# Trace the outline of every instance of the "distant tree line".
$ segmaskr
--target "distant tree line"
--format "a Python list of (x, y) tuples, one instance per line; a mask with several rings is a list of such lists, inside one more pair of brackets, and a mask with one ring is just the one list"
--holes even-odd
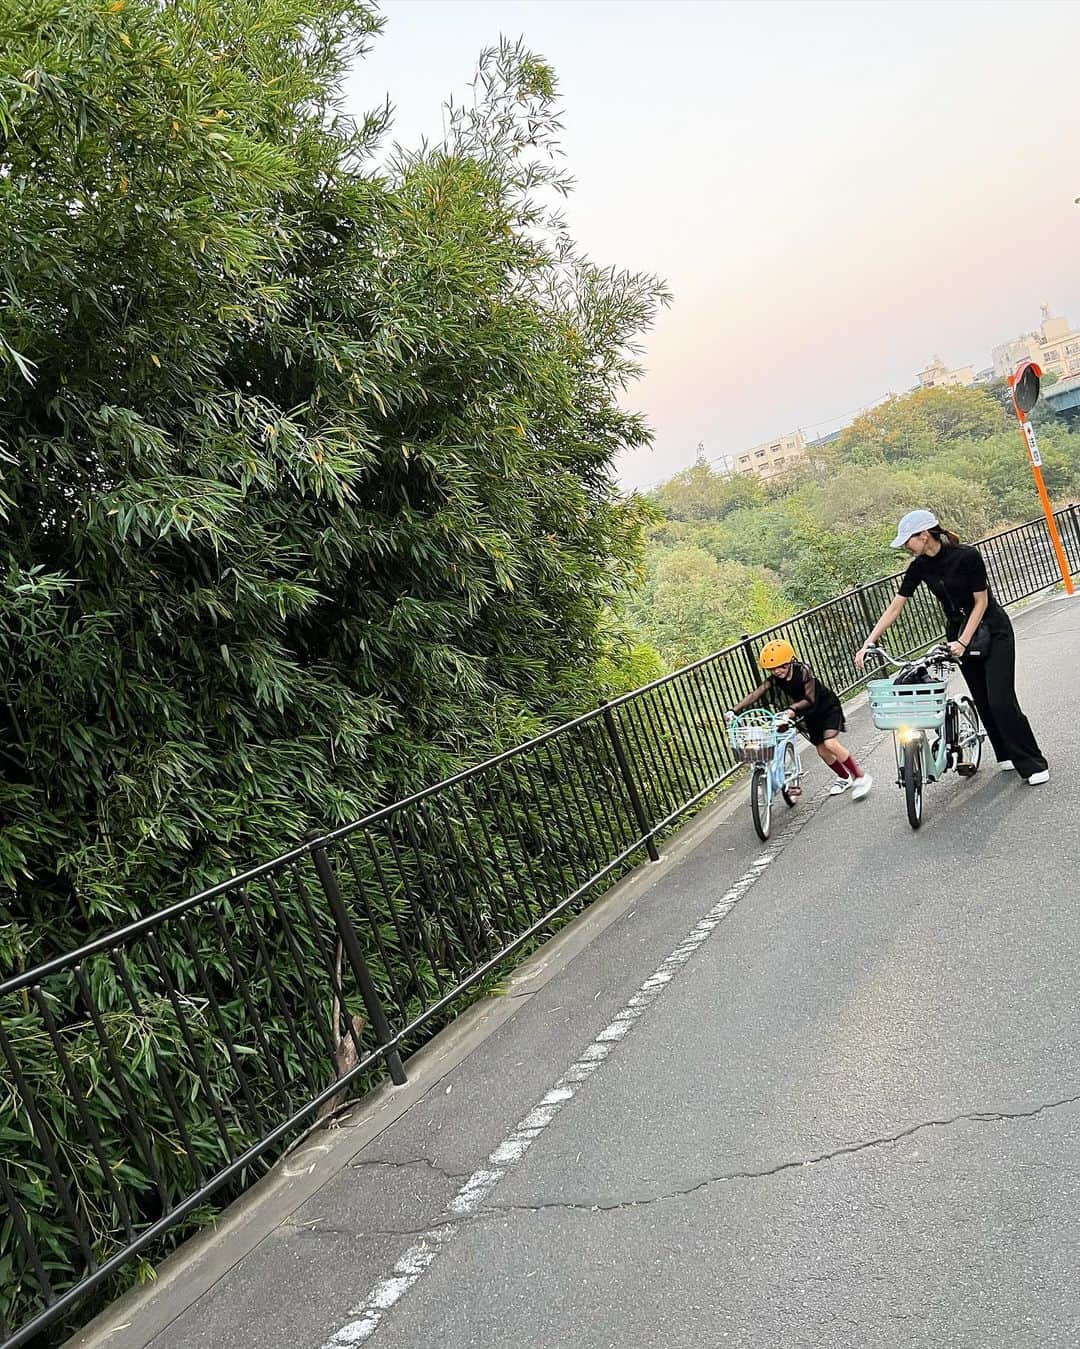
[[(968, 539), (1034, 516), (1040, 511), (1030, 468), (1003, 385), (922, 390), (882, 405), (856, 419), (843, 434), (790, 474), (766, 484), (750, 476), (726, 477), (702, 458), (649, 494), (663, 519), (651, 529), (644, 584), (626, 608), (643, 646), (655, 650), (660, 665), (674, 669), (778, 618), (823, 601), (849, 587), (896, 571), (903, 562), (888, 546), (897, 518), (916, 504), (930, 507)], [(1060, 503), (1080, 494), (1080, 440), (1063, 422), (1040, 408), (1039, 436), (1048, 491)]]

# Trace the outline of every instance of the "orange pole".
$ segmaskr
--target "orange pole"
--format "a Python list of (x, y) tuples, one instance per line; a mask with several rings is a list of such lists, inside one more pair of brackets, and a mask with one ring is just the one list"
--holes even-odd
[[(1013, 396), (1014, 408), (1028, 451), (1036, 484), (1042, 505), (1061, 574), (1066, 594), (1073, 595), (1074, 589), (1067, 560), (1058, 531), (1051, 503), (1045, 485), (1041, 469), (1041, 460), (1034, 429), (1030, 421), (1021, 411)], [(1010, 389), (1014, 384), (1014, 378), (1009, 376)]]

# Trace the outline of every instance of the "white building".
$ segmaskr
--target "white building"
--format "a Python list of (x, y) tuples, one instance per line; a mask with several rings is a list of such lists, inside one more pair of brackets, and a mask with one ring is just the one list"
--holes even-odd
[(806, 458), (806, 440), (801, 431), (794, 431), (727, 457), (733, 474), (752, 474), (764, 479), (772, 478), (790, 470)]
[(936, 355), (933, 359), (919, 374), (919, 388), (923, 389), (954, 386), (971, 386), (975, 381), (974, 367), (970, 365), (951, 370), (947, 368), (940, 355)]
[(1050, 372), (1062, 379), (1080, 372), (1080, 331), (1072, 329), (1066, 318), (1051, 316), (1049, 306), (1044, 303), (1041, 307), (1042, 321), (1038, 330), (1021, 336), (995, 347), (992, 354), (994, 373), (997, 378), (1008, 377), (1022, 361), (1032, 360), (1039, 364), (1044, 372)]

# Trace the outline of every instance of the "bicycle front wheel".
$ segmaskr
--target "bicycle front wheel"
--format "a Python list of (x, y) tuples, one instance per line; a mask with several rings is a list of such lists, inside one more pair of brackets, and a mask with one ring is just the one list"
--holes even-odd
[(771, 832), (772, 794), (768, 770), (761, 765), (754, 765), (751, 785), (751, 805), (755, 829), (761, 841), (767, 841)]
[(923, 766), (921, 745), (909, 742), (904, 745), (904, 753), (902, 769), (908, 820), (912, 829), (917, 829), (921, 826), (923, 809)]

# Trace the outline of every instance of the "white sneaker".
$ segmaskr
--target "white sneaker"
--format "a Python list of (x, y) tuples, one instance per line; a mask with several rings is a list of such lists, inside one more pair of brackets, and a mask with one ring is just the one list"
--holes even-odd
[(1014, 764), (1012, 760), (1003, 760), (998, 762), (997, 766), (999, 771), (1014, 771)]
[(1050, 773), (1048, 769), (1031, 774), (1026, 780), (1029, 785), (1038, 785), (1048, 782), (1050, 778)]
[(853, 784), (849, 778), (839, 779), (830, 789), (829, 796), (838, 796), (847, 792)]
[(873, 783), (872, 775), (864, 774), (864, 776), (855, 782), (853, 790), (853, 800), (860, 800), (865, 797), (871, 788)]

